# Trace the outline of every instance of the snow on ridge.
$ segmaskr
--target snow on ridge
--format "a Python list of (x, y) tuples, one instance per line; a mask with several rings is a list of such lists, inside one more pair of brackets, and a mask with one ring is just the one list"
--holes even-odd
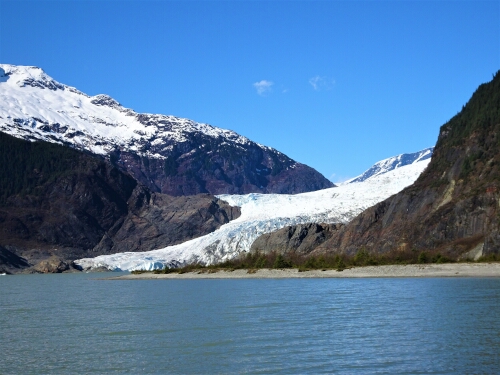
[(123, 107), (119, 102), (105, 94), (90, 96), (79, 91), (75, 88), (56, 82), (39, 67), (0, 64), (0, 130), (17, 137), (32, 140), (41, 140), (63, 144), (69, 144), (78, 149), (84, 149), (104, 155), (114, 150), (116, 146), (155, 158), (164, 158), (160, 154), (147, 150), (142, 152), (142, 146), (154, 142), (158, 139), (171, 140), (178, 142), (185, 142), (189, 133), (198, 132), (214, 138), (225, 138), (228, 142), (244, 145), (253, 144), (251, 140), (232, 131), (193, 121), (188, 119), (158, 114), (137, 113), (131, 109)]
[(433, 153), (434, 147), (432, 147), (413, 153), (408, 153), (402, 154), (382, 160), (376, 163), (370, 168), (362, 174), (358, 176), (348, 180), (340, 184), (341, 185), (349, 184), (350, 183), (361, 182), (378, 175), (386, 173), (390, 171), (398, 168), (425, 160), (430, 159)]
[(165, 265), (176, 266), (196, 262), (211, 264), (233, 258), (239, 254), (249, 250), (255, 239), (261, 235), (292, 225), (310, 223), (347, 223), (364, 210), (400, 191), (413, 183), (427, 166), (431, 159), (425, 159), (373, 177), (364, 181), (312, 192), (293, 195), (275, 194), (221, 195), (217, 197), (233, 205), (241, 207), (241, 216), (207, 235), (176, 245), (152, 251), (135, 253), (131, 252), (100, 256), (95, 258), (80, 259), (74, 262), (84, 269), (103, 267), (113, 270), (135, 270), (144, 269), (149, 270), (161, 268)]

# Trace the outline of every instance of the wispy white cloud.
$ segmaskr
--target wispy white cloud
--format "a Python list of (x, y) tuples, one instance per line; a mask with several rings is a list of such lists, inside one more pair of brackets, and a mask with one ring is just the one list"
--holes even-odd
[(309, 79), (309, 83), (310, 83), (314, 90), (319, 91), (324, 90), (328, 90), (332, 89), (335, 84), (335, 80), (331, 78), (325, 76), (321, 76), (317, 75)]
[(258, 82), (255, 82), (253, 85), (259, 95), (264, 96), (268, 93), (272, 91), (272, 87), (274, 84), (272, 81), (262, 80)]
[(337, 185), (353, 178), (354, 177), (348, 176), (343, 176), (333, 173), (329, 178), (330, 181)]

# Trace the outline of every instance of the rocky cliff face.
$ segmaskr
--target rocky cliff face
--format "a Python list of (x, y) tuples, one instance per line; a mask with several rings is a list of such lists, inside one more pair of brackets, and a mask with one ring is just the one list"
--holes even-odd
[(249, 252), (255, 252), (268, 253), (274, 251), (281, 254), (295, 254), (301, 256), (307, 255), (314, 250), (322, 246), (323, 243), (331, 238), (335, 232), (345, 225), (341, 224), (322, 224), (313, 223), (309, 224), (301, 224), (286, 227), (274, 232), (261, 235), (253, 243)]
[[(107, 161), (63, 146), (41, 142), (28, 142), (0, 133), (0, 245), (7, 251), (25, 259), (31, 266), (55, 255), (63, 263), (85, 256), (94, 256), (111, 253), (119, 249), (123, 251), (143, 251), (178, 243), (211, 232), (239, 215), (239, 210), (208, 194), (189, 197), (171, 197), (158, 193), (153, 193)], [(21, 268), (26, 267), (19, 261), (15, 262), (8, 252), (5, 256), (0, 258), (0, 264), (16, 264)], [(34, 269), (62, 269), (60, 265), (52, 267), (52, 261)], [(9, 265), (9, 269), (17, 268)]]
[(460, 112), (441, 128), (432, 159), (428, 167), (412, 186), (363, 212), (328, 240), (318, 252), (328, 251), (352, 254), (363, 248), (373, 252), (404, 251), (433, 251), (454, 258), (466, 257), (475, 258), (483, 255), (500, 253), (500, 93), (500, 73), (497, 73), (491, 82), (481, 85)]
[(232, 131), (172, 116), (137, 113), (120, 105), (117, 101), (106, 95), (89, 96), (72, 87), (57, 82), (39, 68), (0, 64), (0, 131), (28, 140), (42, 140), (62, 144), (103, 156), (152, 191), (177, 196), (204, 193), (216, 194), (283, 193), (293, 194), (333, 187), (332, 183), (314, 169), (293, 160), (276, 150), (256, 143)]
[(115, 224), (103, 237), (99, 243), (92, 250), (93, 255), (113, 254), (119, 252), (129, 252), (148, 251), (180, 243), (214, 231), (224, 224), (239, 217), (241, 210), (237, 207), (233, 207), (222, 201), (208, 194), (203, 194), (192, 196), (174, 197), (156, 193), (149, 194), (147, 191), (136, 189), (129, 200), (129, 211), (127, 216)]

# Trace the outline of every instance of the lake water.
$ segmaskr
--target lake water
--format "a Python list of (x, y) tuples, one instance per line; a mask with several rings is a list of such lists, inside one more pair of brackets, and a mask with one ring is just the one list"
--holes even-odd
[(110, 274), (64, 274), (0, 276), (0, 374), (287, 374), (320, 373), (491, 374), (500, 372), (500, 279), (286, 279), (109, 281), (96, 279)]

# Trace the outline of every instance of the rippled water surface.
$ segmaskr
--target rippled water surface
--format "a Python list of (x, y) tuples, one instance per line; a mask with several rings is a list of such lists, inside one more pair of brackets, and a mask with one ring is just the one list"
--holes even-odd
[(98, 374), (205, 374), (210, 373), (237, 374), (367, 373), (453, 374), (460, 373), (489, 374), (498, 373), (500, 366), (500, 279), (312, 279), (162, 280), (122, 281), (97, 280), (104, 274), (65, 274), (57, 275), (0, 276), (0, 374), (68, 374), (75, 373)]

